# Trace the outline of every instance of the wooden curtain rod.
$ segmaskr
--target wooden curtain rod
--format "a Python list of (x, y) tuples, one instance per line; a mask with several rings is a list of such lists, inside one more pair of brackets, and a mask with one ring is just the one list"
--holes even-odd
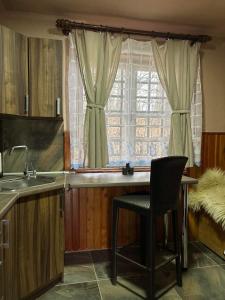
[(64, 35), (68, 35), (72, 30), (73, 29), (83, 29), (95, 31), (100, 31), (116, 33), (117, 33), (146, 36), (157, 37), (167, 39), (189, 40), (193, 42), (193, 43), (198, 42), (204, 43), (210, 41), (211, 37), (207, 35), (198, 35), (182, 34), (166, 32), (147, 31), (132, 29), (105, 26), (101, 25), (97, 25), (81, 23), (64, 19), (57, 19), (56, 22), (56, 26), (61, 29)]

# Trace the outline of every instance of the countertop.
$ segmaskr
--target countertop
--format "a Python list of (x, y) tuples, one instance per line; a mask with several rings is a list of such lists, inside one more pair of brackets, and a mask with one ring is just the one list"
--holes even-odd
[(13, 192), (9, 193), (0, 193), (0, 218), (4, 216), (7, 211), (11, 208), (18, 198), (17, 195), (17, 193), (12, 193)]
[[(67, 181), (67, 175), (63, 174), (61, 174), (53, 177), (55, 177), (55, 182), (29, 187), (17, 190), (16, 192), (10, 192), (12, 191), (6, 192), (0, 192), (0, 218), (4, 216), (4, 215), (14, 204), (17, 200), (19, 198), (44, 192), (45, 192), (62, 188), (65, 188)], [(16, 176), (7, 176), (4, 180), (16, 178)]]
[[(122, 173), (117, 172), (113, 173), (88, 173), (82, 174), (80, 173), (76, 174), (72, 173), (68, 174), (58, 174), (50, 175), (56, 177), (55, 182), (20, 189), (15, 192), (0, 192), (0, 218), (4, 216), (4, 215), (8, 210), (16, 202), (18, 198), (31, 195), (62, 188), (69, 186), (73, 188), (100, 187), (127, 186), (139, 186), (148, 185), (150, 181), (150, 172), (136, 172), (132, 175), (122, 175)], [(195, 184), (199, 181), (193, 178), (184, 176), (182, 178), (182, 184)]]
[[(68, 175), (68, 184), (72, 187), (76, 188), (91, 187), (103, 187), (124, 186), (138, 186), (149, 185), (150, 181), (150, 172), (136, 172), (132, 175), (123, 175), (120, 173), (114, 172), (116, 173), (90, 173), (80, 174), (82, 173)], [(186, 176), (182, 176), (182, 184), (196, 184), (199, 180)]]

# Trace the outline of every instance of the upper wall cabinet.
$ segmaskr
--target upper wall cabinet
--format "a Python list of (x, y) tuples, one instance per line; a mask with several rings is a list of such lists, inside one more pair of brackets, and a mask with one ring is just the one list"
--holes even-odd
[(29, 111), (31, 116), (54, 117), (61, 115), (62, 107), (61, 103), (62, 95), (62, 41), (56, 40), (46, 39), (32, 38), (28, 38), (29, 42), (29, 99), (30, 107)]
[(10, 29), (0, 25), (0, 113), (22, 115), (24, 114), (24, 102), (27, 96), (28, 92), (28, 61), (27, 59), (28, 55), (27, 38), (21, 34), (17, 33)]

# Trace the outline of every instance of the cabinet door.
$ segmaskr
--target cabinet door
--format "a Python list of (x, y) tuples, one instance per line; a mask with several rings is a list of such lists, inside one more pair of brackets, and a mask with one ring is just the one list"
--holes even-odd
[(48, 275), (47, 269), (48, 267), (47, 260), (49, 245), (49, 225), (48, 221), (49, 203), (47, 193), (42, 196), (38, 195), (21, 198), (17, 204), (18, 208), (18, 263), (19, 293), (19, 298), (25, 297), (31, 294), (41, 286), (43, 282), (46, 282)]
[(19, 115), (20, 114), (24, 114), (24, 104), (25, 98), (28, 92), (28, 61), (27, 38), (21, 34), (17, 33), (10, 29), (0, 25), (0, 113), (13, 114)]
[(3, 236), (2, 238), (2, 233), (1, 218), (0, 220), (0, 300), (1, 300), (5, 299), (3, 297), (3, 290), (4, 284), (3, 279), (4, 281), (3, 270), (3, 253), (2, 240)]
[(56, 99), (58, 98), (62, 99), (62, 41), (56, 40), (33, 38), (29, 38), (29, 88), (30, 106), (31, 104), (30, 112), (32, 116), (52, 117), (56, 117)]
[(2, 288), (3, 299), (6, 300), (18, 299), (17, 292), (17, 280), (16, 276), (17, 272), (17, 241), (16, 234), (17, 228), (16, 219), (16, 206), (13, 206), (7, 214), (2, 218), (1, 223), (1, 238), (2, 244), (1, 243), (2, 260), (2, 280), (1, 284)]
[(22, 298), (27, 297), (49, 284), (51, 280), (63, 276), (59, 273), (63, 272), (63, 254), (60, 247), (62, 238), (60, 234), (62, 229), (61, 225), (62, 221), (60, 215), (60, 198), (57, 192), (49, 192), (31, 196), (19, 199), (18, 205), (18, 264), (19, 292), (19, 299)]
[(64, 192), (60, 190), (60, 193), (56, 194), (53, 192), (49, 194), (50, 208), (50, 218), (49, 216), (50, 224), (50, 257), (49, 255), (50, 263), (50, 280), (54, 280), (55, 278), (59, 277), (60, 274), (63, 275), (64, 267), (64, 248), (65, 250), (64, 243), (65, 245), (64, 238)]

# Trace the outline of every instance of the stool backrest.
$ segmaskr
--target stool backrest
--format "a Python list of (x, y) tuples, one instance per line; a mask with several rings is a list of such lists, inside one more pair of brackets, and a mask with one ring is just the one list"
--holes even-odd
[(177, 209), (180, 188), (182, 175), (188, 158), (183, 156), (168, 156), (170, 157), (165, 157), (157, 159), (152, 160), (151, 164), (150, 193), (151, 209), (151, 213), (159, 214), (163, 214), (169, 210)]

